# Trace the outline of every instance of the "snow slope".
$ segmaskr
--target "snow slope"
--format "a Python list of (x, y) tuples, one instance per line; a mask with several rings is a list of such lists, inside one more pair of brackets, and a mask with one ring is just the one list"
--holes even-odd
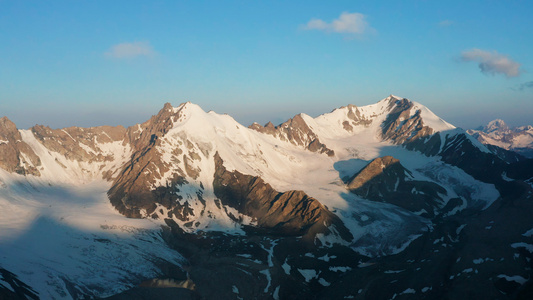
[(156, 264), (158, 260), (180, 265), (182, 258), (180, 254), (168, 248), (161, 238), (159, 225), (147, 219), (129, 219), (116, 212), (109, 202), (106, 194), (110, 184), (101, 180), (97, 180), (87, 184), (49, 184), (47, 179), (33, 178), (10, 174), (0, 170), (0, 235), (0, 266), (17, 275), (18, 279), (32, 287), (42, 299), (71, 299), (76, 297), (68, 290), (73, 288), (81, 293), (101, 297), (110, 296), (131, 287), (136, 282), (157, 277), (159, 273)]

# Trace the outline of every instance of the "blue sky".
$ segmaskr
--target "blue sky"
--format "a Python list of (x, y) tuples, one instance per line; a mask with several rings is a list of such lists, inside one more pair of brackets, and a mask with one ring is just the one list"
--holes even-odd
[(254, 121), (279, 123), (301, 111), (314, 116), (350, 103), (360, 106), (373, 103), (392, 94), (420, 102), (451, 123), (466, 128), (475, 127), (496, 118), (502, 118), (511, 125), (533, 124), (533, 19), (533, 2), (529, 1), (62, 1), (0, 1), (0, 115), (6, 115), (21, 128), (43, 123), (52, 127), (111, 125), (132, 125), (146, 120), (168, 102), (176, 106), (185, 101), (197, 102), (203, 109), (229, 114), (246, 126)]

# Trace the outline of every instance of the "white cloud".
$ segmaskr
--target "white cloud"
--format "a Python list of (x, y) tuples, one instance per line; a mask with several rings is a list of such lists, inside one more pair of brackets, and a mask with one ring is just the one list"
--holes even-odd
[(366, 16), (360, 13), (353, 13), (343, 12), (338, 18), (334, 20), (330, 23), (324, 21), (320, 19), (311, 19), (307, 24), (303, 25), (303, 29), (308, 30), (319, 30), (327, 32), (343, 33), (350, 34), (355, 34), (359, 35), (373, 30), (369, 25), (366, 20)]
[(520, 63), (514, 61), (509, 58), (505, 55), (499, 53), (495, 51), (490, 52), (479, 49), (473, 49), (462, 52), (461, 59), (466, 62), (474, 61), (478, 62), (478, 65), (482, 73), (495, 75), (498, 74), (503, 74), (509, 77), (515, 77), (519, 76), (521, 72), (520, 67)]
[(104, 54), (108, 57), (121, 59), (124, 58), (132, 58), (140, 56), (152, 56), (156, 54), (149, 42), (134, 42), (130, 43), (122, 43), (114, 45)]

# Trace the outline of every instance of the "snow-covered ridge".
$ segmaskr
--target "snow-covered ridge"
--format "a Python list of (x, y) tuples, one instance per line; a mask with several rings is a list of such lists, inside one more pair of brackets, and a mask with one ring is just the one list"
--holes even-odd
[(508, 150), (514, 151), (529, 158), (533, 158), (533, 127), (529, 125), (511, 128), (501, 119), (497, 119), (490, 122), (485, 126), (474, 129), (468, 130), (468, 133), (477, 139), (480, 143), (496, 146)]

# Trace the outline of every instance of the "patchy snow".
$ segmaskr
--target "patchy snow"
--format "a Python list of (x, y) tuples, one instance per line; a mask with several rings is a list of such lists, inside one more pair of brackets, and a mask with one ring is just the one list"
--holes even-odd
[(331, 283), (330, 283), (324, 279), (323, 278), (319, 278), (318, 282), (323, 286), (327, 286), (326, 287), (331, 285)]
[(283, 265), (282, 266), (282, 267), (284, 271), (287, 275), (290, 275), (291, 267), (287, 262), (287, 259), (286, 259)]
[(265, 276), (267, 280), (267, 284), (264, 290), (264, 293), (268, 293), (268, 291), (271, 286), (272, 278), (269, 269), (265, 269), (260, 271), (261, 274), (265, 275)]
[(238, 295), (239, 294), (239, 290), (237, 286), (233, 285), (232, 288), (232, 292)]
[(268, 265), (269, 267), (273, 267), (274, 265), (273, 263), (274, 249), (277, 244), (277, 241), (275, 240), (270, 240), (271, 244), (270, 243), (270, 248), (266, 248), (262, 245), (260, 245), (262, 249), (266, 251), (268, 253), (267, 262), (268, 260)]
[(456, 234), (459, 235), (463, 229), (467, 226), (467, 224), (463, 224), (459, 226), (456, 230)]
[(329, 269), (330, 271), (335, 272), (346, 272), (352, 270), (352, 268), (347, 266), (346, 267), (340, 266), (330, 266)]
[(526, 243), (522, 242), (517, 242), (519, 243), (515, 243), (511, 244), (511, 247), (514, 248), (523, 248), (530, 252), (531, 253), (533, 253), (533, 245), (531, 244)]
[(533, 237), (533, 228), (529, 230), (523, 234), (522, 235), (526, 237)]
[(299, 269), (299, 268), (297, 269), (304, 278), (306, 282), (310, 282), (310, 280), (317, 278), (319, 274), (316, 270), (312, 269)]
[(279, 294), (280, 286), (277, 286), (274, 291), (272, 295), (273, 299), (275, 300), (279, 300), (280, 298), (279, 299)]
[(324, 256), (320, 257), (319, 257), (316, 259), (322, 260), (326, 262), (329, 262), (331, 258), (332, 259), (336, 258), (336, 256), (335, 255), (329, 256), (329, 254), (325, 254)]
[(508, 177), (505, 171), (504, 173), (503, 171), (502, 175), (501, 175), (503, 180), (510, 182), (514, 181), (514, 179)]
[(406, 270), (387, 270), (383, 272), (386, 274), (395, 274), (400, 273)]
[(415, 294), (416, 292), (415, 290), (411, 288), (407, 288), (407, 289), (400, 293), (400, 295), (407, 294)]
[(481, 264), (485, 262), (492, 261), (493, 261), (495, 260), (490, 258), (486, 257), (488, 258), (482, 258), (474, 259), (473, 262), (475, 264)]
[(512, 281), (516, 282), (521, 285), (522, 285), (528, 281), (529, 280), (523, 277), (518, 275), (510, 276), (503, 274), (501, 274), (496, 277), (501, 278), (503, 278), (508, 281)]

